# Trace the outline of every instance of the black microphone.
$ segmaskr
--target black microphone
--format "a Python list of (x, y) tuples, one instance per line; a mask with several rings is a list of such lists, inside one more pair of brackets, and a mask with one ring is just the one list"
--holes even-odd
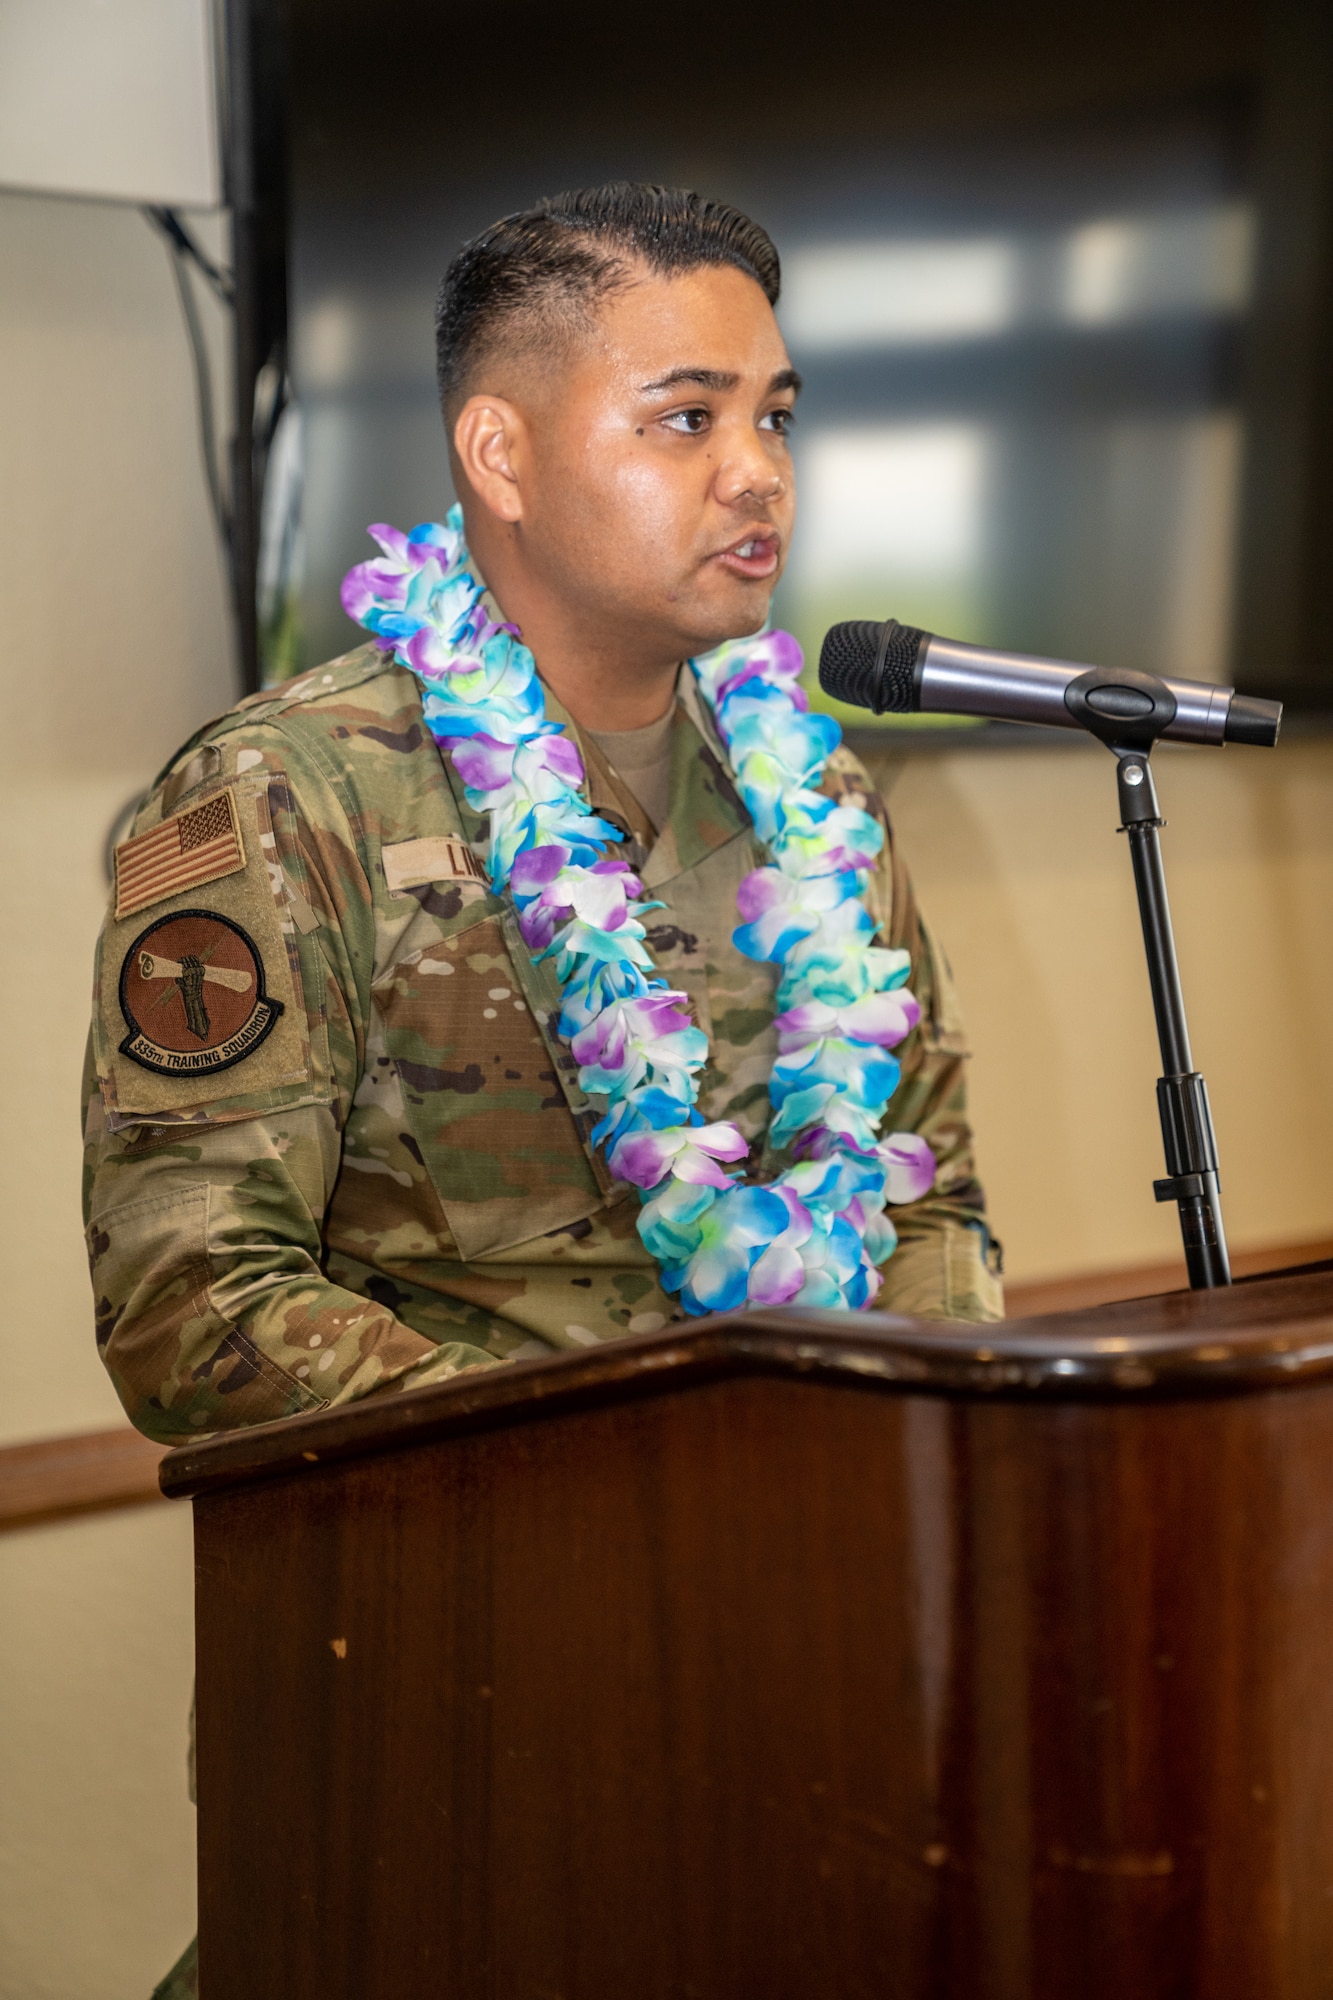
[(818, 676), (826, 695), (877, 714), (925, 711), (1067, 728), (1092, 728), (1101, 735), (1118, 720), (1128, 725), (1151, 716), (1154, 736), (1207, 744), (1237, 742), (1272, 748), (1278, 738), (1283, 704), (1237, 694), (1234, 689), (1196, 681), (1113, 670), (995, 650), (952, 640), (890, 620), (835, 624), (824, 637)]

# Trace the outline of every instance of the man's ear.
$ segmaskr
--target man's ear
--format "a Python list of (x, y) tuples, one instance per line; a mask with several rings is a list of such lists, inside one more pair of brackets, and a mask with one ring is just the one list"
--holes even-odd
[(521, 412), (505, 398), (480, 393), (468, 399), (457, 416), (453, 429), (453, 450), (467, 482), (480, 501), (502, 521), (519, 522), (524, 512), (521, 476), (526, 459), (527, 427)]

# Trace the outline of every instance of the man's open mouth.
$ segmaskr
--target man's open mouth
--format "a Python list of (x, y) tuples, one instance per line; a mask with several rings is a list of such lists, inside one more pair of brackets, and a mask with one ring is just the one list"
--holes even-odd
[(762, 579), (774, 574), (778, 566), (779, 542), (776, 535), (757, 532), (718, 555), (717, 560), (732, 573), (747, 579)]

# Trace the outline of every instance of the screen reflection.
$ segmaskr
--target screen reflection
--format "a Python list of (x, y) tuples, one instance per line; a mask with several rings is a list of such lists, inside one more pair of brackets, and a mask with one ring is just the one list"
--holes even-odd
[(305, 434), (305, 656), (312, 661), (355, 642), (336, 605), (340, 574), (365, 555), (364, 522), (438, 517), (452, 499), (434, 389), (430, 309), (441, 272), (463, 238), (542, 193), (618, 174), (694, 185), (744, 206), (770, 229), (783, 255), (785, 284), (778, 315), (805, 385), (796, 433), (798, 535), (774, 613), (815, 657), (825, 627), (839, 618), (888, 616), (981, 643), (1205, 679), (1231, 679), (1241, 481), (1247, 454), (1242, 348), (1255, 292), (1256, 210), (1243, 128), (1233, 100), (1112, 123), (899, 147), (886, 137), (845, 150), (822, 140), (766, 151), (711, 130), (706, 148), (689, 131), (604, 142), (579, 126), (545, 127), (512, 159), (454, 151), (448, 173), (423, 173), (420, 129), (410, 159), (387, 141), (354, 189), (331, 156), (297, 142), (293, 231), (293, 348)]

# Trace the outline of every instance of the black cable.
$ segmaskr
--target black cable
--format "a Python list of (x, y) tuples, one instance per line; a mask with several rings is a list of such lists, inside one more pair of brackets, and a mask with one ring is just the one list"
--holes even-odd
[(291, 399), (291, 387), (282, 350), (275, 347), (256, 379), (254, 405), (254, 444), (261, 488), (267, 462), (281, 418)]
[(167, 206), (145, 205), (143, 212), (149, 220), (171, 243), (176, 250), (190, 259), (206, 279), (221, 302), (229, 307), (234, 304), (234, 278), (232, 273), (212, 261), (188, 230), (175, 210)]
[[(145, 219), (165, 238), (192, 355), (201, 451), (210, 505), (217, 531), (230, 566), (231, 524), (218, 461), (211, 369), (206, 341), (189, 272), (189, 262), (205, 263), (170, 211), (144, 206)], [(218, 296), (230, 299), (230, 295), (219, 292)]]

